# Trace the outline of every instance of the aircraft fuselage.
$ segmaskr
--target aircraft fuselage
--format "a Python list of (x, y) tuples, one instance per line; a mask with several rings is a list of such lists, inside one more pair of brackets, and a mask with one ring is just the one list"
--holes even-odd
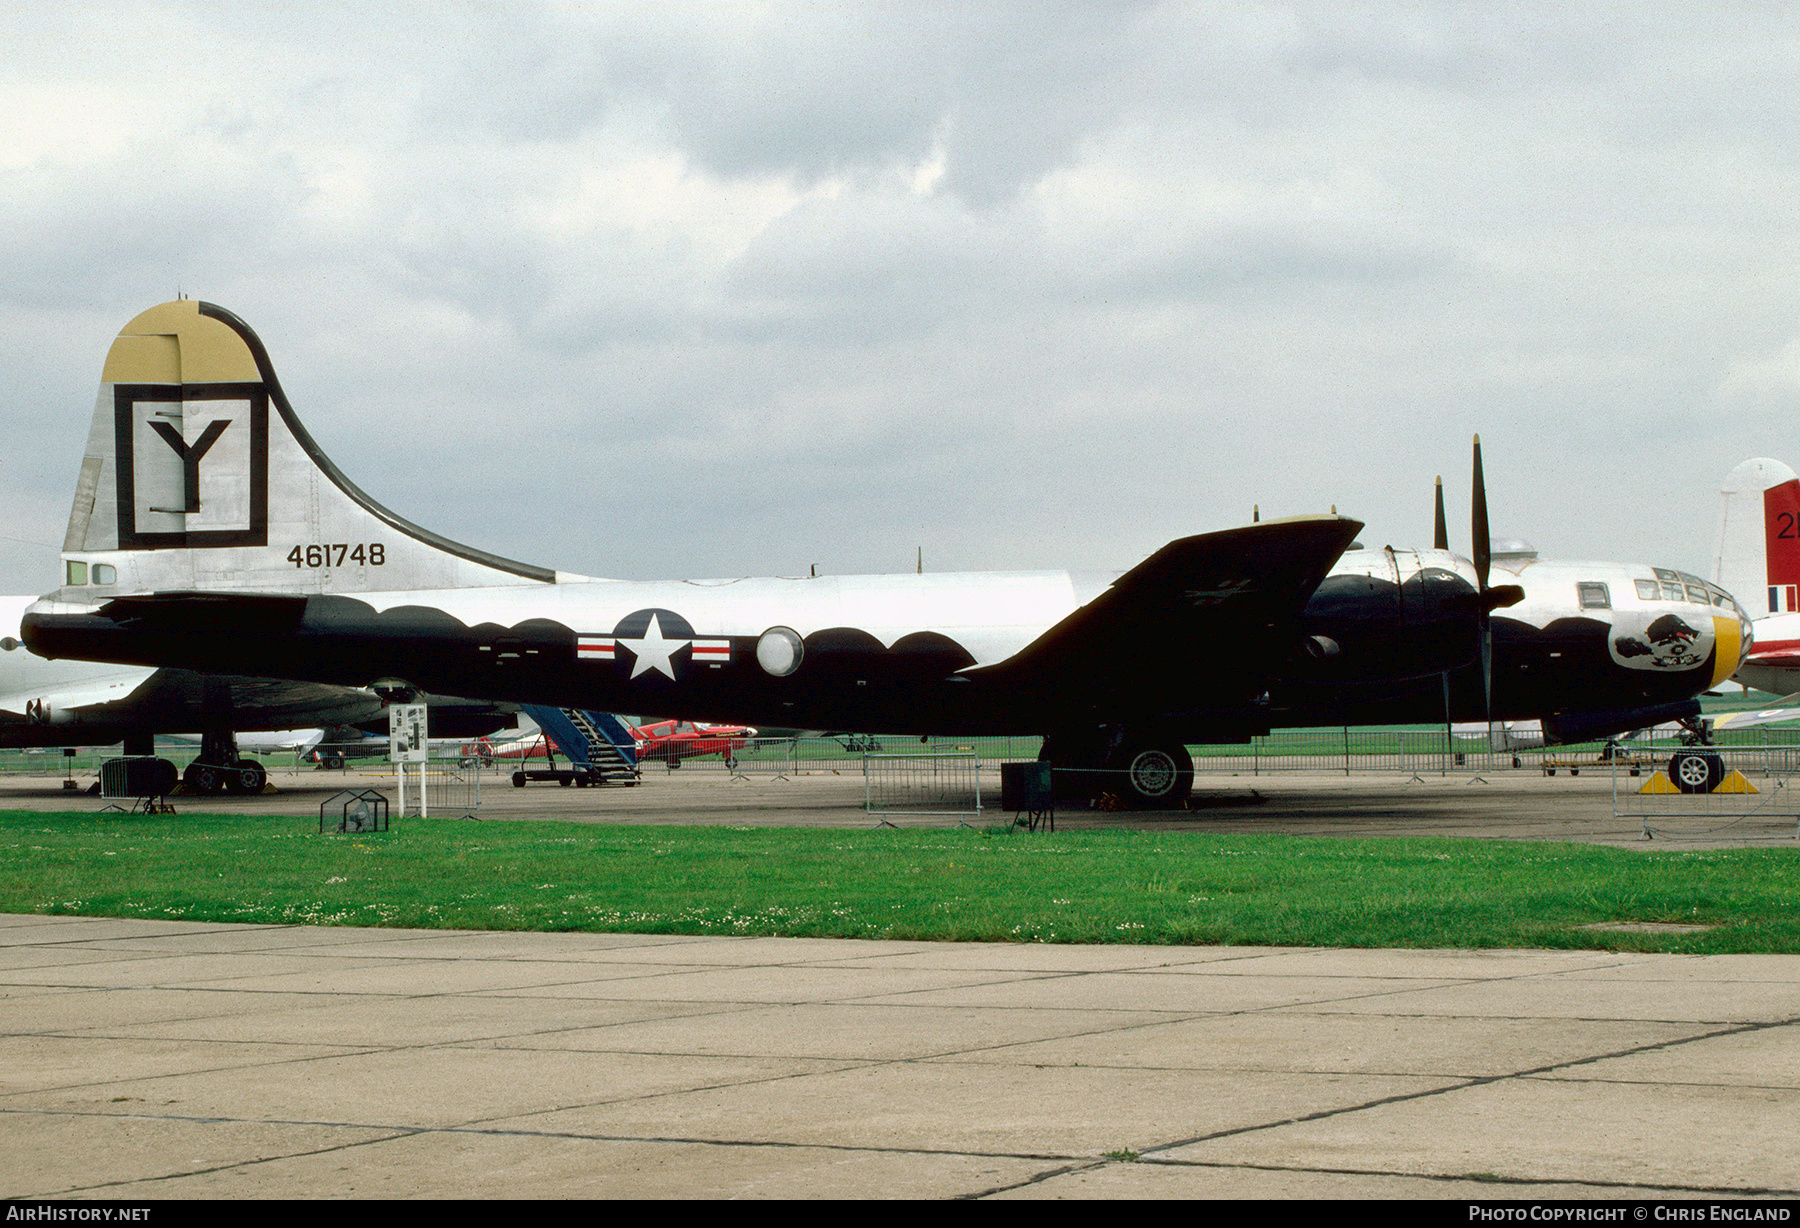
[[(587, 580), (443, 591), (306, 596), (264, 613), (233, 606), (215, 622), (91, 619), (58, 618), (45, 643), (70, 635), (83, 655), (119, 661), (204, 662), (212, 669), (357, 685), (392, 677), (433, 692), (619, 711), (675, 711), (696, 720), (946, 735), (1037, 733), (1082, 721), (1091, 696), (984, 676), (1104, 589), (1114, 576), (1060, 571), (662, 582)], [(1482, 720), (1479, 645), (1467, 613), (1476, 588), (1471, 564), (1452, 553), (1353, 550), (1339, 560), (1305, 606), (1291, 660), (1271, 678), (1247, 677), (1241, 691), (1220, 688), (1235, 646), (1225, 642), (1185, 656), (1154, 642), (1120, 642), (1114, 709), (1173, 725), (1187, 736), (1225, 740), (1280, 726), (1344, 723), (1428, 723), (1446, 720), (1446, 676), (1451, 721)], [(1679, 702), (1730, 673), (1747, 641), (1747, 621), (1723, 590), (1658, 581), (1658, 568), (1623, 564), (1534, 561), (1496, 576), (1525, 590), (1524, 600), (1493, 615), (1493, 718), (1539, 719), (1570, 710), (1630, 710)], [(1207, 701), (1195, 703), (1182, 675), (1204, 670)], [(769, 658), (789, 634), (800, 647), (795, 662)], [(1127, 670), (1162, 656), (1167, 670)]]

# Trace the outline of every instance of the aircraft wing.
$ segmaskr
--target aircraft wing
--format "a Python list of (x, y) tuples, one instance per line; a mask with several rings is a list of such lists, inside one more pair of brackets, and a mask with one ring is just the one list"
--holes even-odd
[(1744, 729), (1765, 725), (1800, 720), (1800, 707), (1792, 706), (1791, 702), (1799, 697), (1791, 695), (1782, 698), (1775, 707), (1749, 711), (1740, 711), (1721, 714), (1712, 719), (1713, 732)]
[(1765, 649), (1761, 643), (1756, 644), (1753, 649), (1743, 660), (1741, 664), (1768, 668), (1789, 669), (1800, 667), (1800, 645), (1790, 640)]
[(131, 728), (180, 729), (185, 723), (196, 729), (220, 721), (242, 731), (286, 730), (324, 723), (341, 723), (371, 719), (381, 712), (381, 700), (371, 692), (327, 684), (246, 677), (206, 675), (183, 669), (158, 669), (124, 695), (116, 688), (52, 688), (36, 699), (45, 709), (38, 722), (0, 712), (0, 745), (77, 744), (82, 734), (93, 730), (110, 734)]
[(1235, 529), (1177, 540), (1162, 548), (1007, 661), (964, 672), (995, 682), (1041, 680), (1061, 687), (1076, 679), (1111, 691), (1170, 695), (1181, 691), (1205, 703), (1205, 692), (1233, 691), (1268, 672), (1277, 659), (1298, 648), (1298, 617), (1316, 588), (1362, 527), (1361, 522), (1339, 516), (1313, 516), (1261, 522)]

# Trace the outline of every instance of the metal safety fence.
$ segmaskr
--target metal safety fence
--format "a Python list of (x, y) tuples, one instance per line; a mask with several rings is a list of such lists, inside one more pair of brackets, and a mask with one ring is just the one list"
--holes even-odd
[[(1482, 737), (1449, 736), (1442, 730), (1351, 730), (1281, 730), (1247, 743), (1190, 747), (1196, 773), (1257, 776), (1296, 772), (1439, 774), (1469, 769), (1536, 768), (1540, 759), (1562, 760), (1582, 750), (1490, 750)], [(986, 764), (1037, 758), (1042, 743), (1037, 737), (944, 738), (838, 735), (833, 737), (732, 739), (729, 749), (659, 751), (641, 764), (647, 781), (675, 771), (691, 774), (721, 772), (747, 779), (775, 779), (817, 775), (860, 776), (865, 754), (971, 754)], [(96, 779), (101, 763), (120, 754), (118, 747), (107, 748), (0, 750), (0, 776)], [(244, 753), (273, 772), (329, 771), (353, 777), (371, 773), (392, 777), (392, 768), (383, 755), (324, 770), (293, 752)], [(159, 744), (155, 753), (182, 768), (198, 754), (198, 746)], [(519, 768), (547, 766), (542, 760), (491, 759), (490, 768), (506, 775)], [(460, 757), (442, 761), (460, 769), (467, 759)]]
[(400, 817), (479, 818), (484, 775), (490, 777), (489, 788), (498, 782), (496, 769), (472, 758), (431, 758), (424, 763), (385, 765), (397, 792)]
[[(1630, 738), (1614, 743), (1544, 746), (1497, 727), (1492, 733), (1448, 731), (1442, 727), (1402, 729), (1342, 728), (1279, 730), (1243, 745), (1193, 747), (1196, 774), (1278, 775), (1295, 772), (1326, 772), (1348, 776), (1364, 773), (1415, 778), (1524, 771), (1550, 775), (1610, 771), (1615, 762), (1634, 764), (1640, 771), (1652, 760), (1663, 762), (1685, 745), (1672, 730), (1661, 731), (1659, 736)], [(1800, 748), (1800, 730), (1757, 730), (1765, 736), (1732, 735), (1718, 739), (1720, 750), (1740, 745)]]
[(864, 755), (865, 812), (887, 816), (905, 815), (972, 816), (982, 813), (982, 764), (980, 756), (971, 750), (950, 752), (906, 754), (874, 753)]
[(1800, 745), (1785, 741), (1754, 743), (1741, 741), (1705, 746), (1668, 746), (1639, 756), (1618, 755), (1612, 771), (1614, 817), (1638, 820), (1645, 839), (1689, 840), (1742, 839), (1800, 839), (1800, 798), (1793, 786), (1800, 769)]
[[(1438, 728), (1335, 728), (1278, 730), (1245, 743), (1190, 746), (1196, 777), (1270, 777), (1293, 773), (1396, 776), (1403, 780), (1521, 771), (1554, 774), (1609, 771), (1621, 754), (1641, 769), (1652, 759), (1666, 761), (1682, 744), (1673, 738), (1627, 740), (1612, 748), (1602, 744), (1548, 747), (1524, 745), (1505, 732), (1469, 734)], [(861, 777), (866, 756), (960, 755), (974, 758), (990, 773), (986, 781), (993, 788), (999, 762), (1036, 759), (1042, 744), (1037, 737), (956, 738), (839, 734), (825, 737), (733, 738), (722, 747), (716, 739), (703, 750), (660, 751), (641, 765), (646, 783), (676, 772), (684, 774), (723, 773), (747, 781), (778, 781), (818, 775)], [(102, 748), (0, 750), (0, 775), (71, 779), (86, 784), (97, 779), (101, 762), (119, 756), (119, 747)], [(1800, 755), (1800, 729), (1764, 729), (1719, 737), (1714, 748), (1725, 754), (1770, 757), (1785, 751)], [(474, 760), (460, 757), (433, 761), (446, 809), (477, 809)], [(393, 767), (383, 757), (354, 761), (333, 771), (335, 775), (393, 782)], [(292, 751), (246, 754), (274, 772), (321, 770)], [(160, 742), (156, 750), (180, 769), (199, 752), (193, 744)], [(485, 765), (505, 778), (522, 766), (543, 766), (543, 762), (498, 758)], [(436, 813), (436, 792), (427, 794), (427, 805)]]
[(819, 775), (861, 776), (866, 755), (969, 754), (984, 762), (1036, 758), (1042, 739), (1031, 737), (957, 739), (845, 734), (826, 737), (736, 738), (728, 750), (712, 749), (672, 754), (662, 748), (642, 763), (646, 780), (675, 771), (690, 773), (723, 772), (745, 779), (777, 779)]
[[(111, 747), (53, 748), (31, 748), (0, 751), (0, 775), (11, 777), (53, 778), (60, 777), (96, 777), (103, 762), (121, 756), (123, 750), (117, 745)], [(172, 761), (179, 770), (199, 755), (200, 747), (196, 744), (172, 746), (158, 744), (155, 755)], [(286, 752), (272, 753), (244, 753), (240, 757), (253, 759), (272, 771), (285, 770), (299, 763), (299, 756)]]
[(1493, 750), (1485, 736), (1461, 737), (1442, 728), (1419, 730), (1341, 728), (1279, 730), (1242, 744), (1196, 747), (1194, 757), (1195, 773), (1261, 776), (1297, 772), (1331, 772), (1347, 775), (1362, 772), (1422, 776), (1511, 765), (1513, 753)]

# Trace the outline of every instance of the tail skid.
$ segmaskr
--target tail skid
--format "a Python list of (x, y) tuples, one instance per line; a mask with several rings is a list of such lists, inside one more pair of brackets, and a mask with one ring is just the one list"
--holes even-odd
[(89, 603), (119, 594), (203, 589), (283, 594), (385, 592), (555, 583), (557, 573), (447, 540), (392, 513), (357, 487), (330, 461), (298, 420), (283, 391), (259, 337), (235, 315), (211, 304), (182, 299), (144, 311), (122, 330), (107, 357), (65, 542), (64, 601)]

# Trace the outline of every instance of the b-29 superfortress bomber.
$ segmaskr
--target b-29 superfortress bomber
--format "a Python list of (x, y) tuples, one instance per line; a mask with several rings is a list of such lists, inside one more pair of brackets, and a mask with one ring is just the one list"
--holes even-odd
[(1586, 739), (1698, 714), (1697, 695), (1732, 674), (1749, 643), (1748, 619), (1723, 590), (1679, 573), (1640, 565), (1524, 560), (1494, 585), (1477, 444), (1472, 559), (1451, 553), (1441, 524), (1432, 550), (1366, 549), (1355, 543), (1362, 524), (1337, 514), (1270, 520), (1173, 541), (1122, 574), (1051, 571), (642, 582), (588, 578), (500, 557), (420, 528), (373, 501), (322, 453), (287, 400), (262, 342), (244, 322), (220, 307), (184, 299), (151, 308), (125, 326), (107, 356), (65, 542), (63, 585), (30, 608), (21, 634), (38, 654), (357, 686), (397, 681), (433, 693), (734, 723), (924, 735), (1039, 734), (1055, 768), (1108, 775), (1109, 786), (1140, 805), (1176, 805), (1191, 789), (1190, 744), (1241, 741), (1277, 726), (1540, 719), (1550, 739)]

